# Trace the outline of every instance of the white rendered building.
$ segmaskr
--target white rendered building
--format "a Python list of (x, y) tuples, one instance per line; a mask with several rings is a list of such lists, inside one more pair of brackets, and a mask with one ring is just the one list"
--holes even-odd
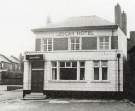
[(72, 17), (60, 23), (52, 23), (48, 24), (45, 28), (32, 29), (36, 37), (35, 40), (35, 51), (31, 52), (25, 52), (24, 69), (24, 83), (23, 87), (24, 95), (31, 92), (42, 92), (47, 95), (59, 93), (66, 94), (70, 92), (71, 96), (73, 93), (77, 94), (78, 92), (82, 93), (87, 92), (87, 94), (92, 93), (114, 93), (123, 92), (123, 63), (127, 56), (127, 37), (120, 28), (116, 25), (102, 18), (95, 16), (82, 16), (78, 17)]

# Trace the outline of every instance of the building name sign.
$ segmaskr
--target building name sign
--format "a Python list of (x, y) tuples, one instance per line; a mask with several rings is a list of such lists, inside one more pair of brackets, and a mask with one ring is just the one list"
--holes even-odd
[(43, 54), (37, 54), (35, 55), (26, 55), (26, 60), (43, 60)]
[(79, 36), (83, 36), (94, 35), (94, 32), (92, 31), (87, 30), (83, 31), (67, 31), (53, 32), (46, 32), (44, 35), (48, 37), (58, 36), (61, 37), (66, 37)]

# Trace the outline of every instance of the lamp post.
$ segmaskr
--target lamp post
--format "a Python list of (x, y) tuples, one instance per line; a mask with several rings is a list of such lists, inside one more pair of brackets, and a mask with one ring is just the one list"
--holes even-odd
[(120, 90), (120, 57), (121, 57), (120, 53), (117, 54), (118, 62), (118, 93)]

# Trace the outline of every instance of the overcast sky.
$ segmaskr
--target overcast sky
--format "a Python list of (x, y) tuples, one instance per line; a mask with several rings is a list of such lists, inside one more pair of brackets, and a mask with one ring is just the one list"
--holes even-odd
[(118, 2), (121, 6), (121, 7), (123, 11), (124, 9), (127, 14), (128, 24), (128, 34), (130, 30), (135, 30), (135, 0), (0, 0), (0, 53), (8, 56), (10, 55), (19, 56), (20, 53), (24, 53), (25, 51), (29, 51), (34, 50), (35, 47), (34, 42), (35, 37), (31, 31), (31, 29), (38, 27), (42, 27), (46, 25), (46, 17), (49, 15), (51, 18), (53, 23), (54, 22), (61, 21), (69, 17), (74, 16), (85, 16), (96, 15), (104, 18), (112, 22), (114, 22), (114, 7)]

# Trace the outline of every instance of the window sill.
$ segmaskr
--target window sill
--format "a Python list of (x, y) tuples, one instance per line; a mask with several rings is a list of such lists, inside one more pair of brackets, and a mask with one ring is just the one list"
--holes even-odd
[(91, 81), (91, 83), (110, 83), (110, 81), (108, 80), (95, 80)]
[(83, 80), (50, 80), (47, 82), (54, 83), (87, 83), (87, 81)]

